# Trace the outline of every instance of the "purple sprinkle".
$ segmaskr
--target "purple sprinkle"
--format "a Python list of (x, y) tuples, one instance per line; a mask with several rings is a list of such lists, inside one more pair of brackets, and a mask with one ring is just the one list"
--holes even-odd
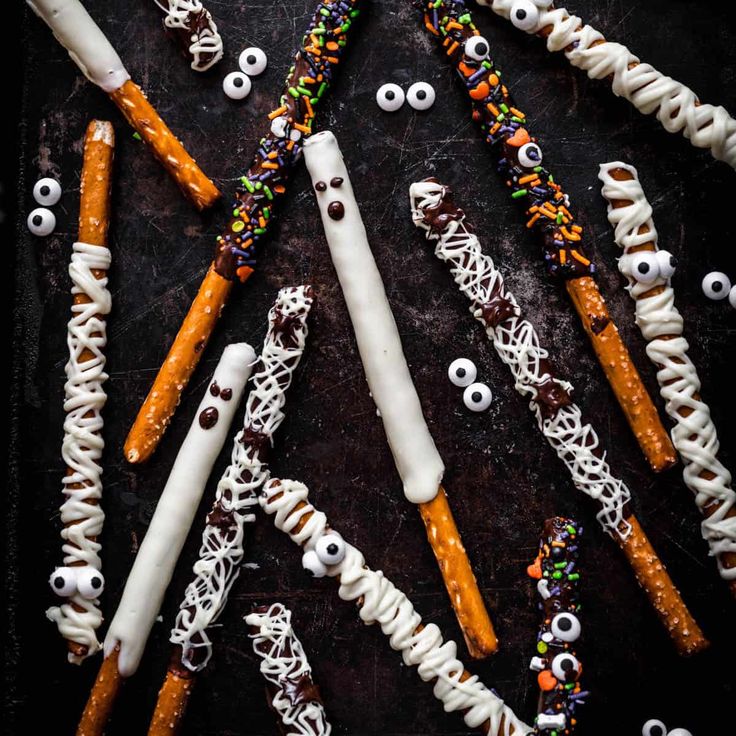
[(466, 81), (470, 84), (473, 84), (482, 77), (486, 74), (486, 70), (482, 67), (481, 69), (469, 77)]

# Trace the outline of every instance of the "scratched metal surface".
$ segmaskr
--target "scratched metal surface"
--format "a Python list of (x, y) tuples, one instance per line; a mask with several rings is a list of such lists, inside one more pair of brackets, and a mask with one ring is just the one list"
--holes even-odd
[[(581, 734), (638, 734), (644, 720), (656, 716), (701, 735), (733, 721), (734, 606), (699, 537), (699, 516), (677, 470), (653, 478), (627, 429), (564, 293), (544, 275), (537, 248), (496, 177), (450, 71), (419, 28), (409, 1), (366, 3), (368, 8), (333, 95), (319, 114), (319, 128), (333, 128), (342, 146), (430, 427), (447, 466), (446, 484), (460, 529), (503, 644), (497, 657), (471, 666), (528, 721), (535, 715), (536, 685), (527, 667), (536, 632), (535, 600), (525, 573), (544, 517), (557, 513), (575, 515), (586, 525), (583, 586), (585, 686), (594, 693), (581, 718)], [(460, 638), (416, 510), (405, 499), (370, 398), (304, 169), (300, 169), (256, 274), (233, 298), (157, 454), (145, 468), (131, 468), (122, 459), (123, 439), (200, 282), (224, 208), (202, 217), (193, 211), (101, 92), (87, 83), (41, 23), (27, 12), (22, 29), (25, 70), (22, 98), (20, 216), (31, 207), (31, 185), (41, 174), (59, 176), (64, 189), (54, 236), (38, 242), (18, 226), (15, 377), (20, 393), (20, 466), (9, 487), (10, 509), (20, 515), (11, 552), (19, 562), (8, 661), (15, 662), (10, 710), (18, 733), (31, 733), (51, 716), (59, 733), (72, 733), (100, 661), (96, 658), (79, 668), (66, 664), (63, 645), (42, 612), (52, 601), (45, 579), (60, 557), (57, 508), (60, 499), (63, 373), (70, 294), (66, 267), (75, 235), (83, 130), (92, 116), (112, 119), (118, 135), (111, 234), (113, 313), (109, 321), (105, 472), (104, 609), (111, 616), (166, 477), (217, 358), (229, 340), (262, 341), (266, 312), (279, 286), (309, 281), (318, 293), (309, 346), (290, 395), (273, 462), (274, 474), (304, 480), (338, 529), (410, 596), (426, 619), (438, 622), (449, 637)], [(727, 304), (706, 302), (698, 285), (705, 272), (718, 267), (736, 279), (736, 222), (731, 211), (736, 173), (663, 130), (543, 47), (489, 12), (477, 9), (476, 20), (540, 138), (555, 176), (567, 186), (599, 264), (601, 289), (651, 391), (657, 387), (614, 262), (615, 255), (596, 176), (598, 162), (621, 157), (636, 164), (655, 210), (662, 243), (681, 260), (674, 282), (695, 358), (719, 428), (726, 462), (735, 461), (732, 385), (736, 315)], [(575, 383), (577, 399), (604, 439), (612, 466), (631, 485), (639, 517), (714, 646), (694, 661), (678, 659), (615, 546), (594, 523), (594, 506), (573, 488), (446, 272), (411, 226), (407, 209), (407, 185), (432, 173), (452, 185), (562, 370)], [(260, 517), (248, 540), (245, 566), (217, 633), (213, 664), (199, 680), (186, 721), (185, 734), (273, 734), (275, 727), (241, 618), (253, 604), (279, 599), (291, 606), (337, 734), (456, 734), (465, 732), (459, 715), (446, 715), (414, 671), (404, 667), (377, 628), (365, 628), (330, 580), (310, 581), (301, 573), (298, 550), (266, 519)], [(227, 44), (225, 59), (212, 74), (195, 77), (162, 32), (154, 3), (88, 0), (87, 5), (163, 116), (226, 194), (248, 161), (314, 1), (209, 2)], [(569, 5), (612, 38), (625, 41), (657, 67), (694, 87), (703, 99), (736, 110), (736, 50), (733, 12), (690, 0), (577, 0)], [(126, 686), (108, 733), (144, 733), (168, 659), (168, 631), (195, 557), (204, 517), (202, 506), (139, 672)], [(448, 363), (460, 355), (473, 359), (496, 396), (488, 414), (470, 415), (445, 376)], [(428, 113), (380, 114), (372, 99), (381, 82), (409, 83), (422, 79), (435, 85), (438, 101)], [(244, 104), (226, 100), (219, 85), (247, 44), (266, 49), (270, 63)], [(226, 446), (213, 475), (206, 504), (231, 449)]]

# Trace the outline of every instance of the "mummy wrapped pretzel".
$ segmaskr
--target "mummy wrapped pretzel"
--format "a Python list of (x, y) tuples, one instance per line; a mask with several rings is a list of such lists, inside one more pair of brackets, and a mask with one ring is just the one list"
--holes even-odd
[(142, 91), (133, 81), (114, 48), (78, 0), (25, 0), (35, 13), (44, 20), (85, 76), (109, 95), (132, 127), (150, 147), (154, 155), (176, 182), (182, 191), (199, 210), (208, 209), (221, 195), (211, 180), (207, 178), (145, 97)]
[(608, 218), (615, 231), (615, 240), (625, 253), (619, 260), (619, 268), (629, 282), (627, 290), (635, 301), (636, 321), (647, 343), (646, 353), (657, 368), (657, 377), (668, 414), (675, 423), (672, 433), (673, 444), (683, 459), (683, 481), (695, 495), (695, 501), (704, 518), (700, 528), (717, 562), (720, 574), (736, 595), (736, 493), (731, 485), (731, 475), (718, 458), (719, 442), (709, 408), (700, 395), (701, 385), (697, 370), (688, 354), (689, 345), (683, 334), (683, 319), (674, 302), (675, 295), (670, 280), (674, 270), (674, 259), (668, 252), (659, 249), (657, 232), (652, 219), (652, 209), (644, 194), (635, 167), (619, 162), (601, 164), (599, 177), (603, 183), (602, 194), (609, 201)]
[(308, 286), (282, 288), (268, 316), (269, 328), (252, 381), (252, 388), (247, 398), (243, 428), (235, 438), (231, 460), (218, 485), (214, 503), (208, 515), (198, 559), (193, 568), (193, 578), (186, 589), (170, 638), (174, 651), (149, 729), (151, 736), (176, 732), (183, 716), (196, 673), (205, 668), (212, 654), (212, 645), (207, 631), (217, 620), (225, 607), (230, 590), (240, 572), (246, 526), (255, 521), (253, 510), (257, 503), (257, 493), (269, 477), (267, 458), (276, 431), (285, 417), (283, 410), (288, 389), (305, 348), (307, 335), (307, 318), (313, 303), (312, 289)]
[(277, 208), (286, 191), (291, 173), (300, 159), (303, 139), (311, 134), (316, 109), (329, 90), (348, 43), (351, 28), (360, 11), (361, 0), (325, 0), (319, 2), (307, 28), (288, 74), (278, 105), (267, 117), (265, 129), (249, 168), (242, 178), (229, 211), (233, 214), (216, 242), (214, 260), (206, 275), (183, 323), (126, 439), (124, 453), (130, 463), (144, 462), (154, 452), (173, 415), (181, 395), (195, 369), (236, 281), (245, 282), (255, 270), (257, 250), (267, 236)]
[(597, 434), (591, 425), (583, 422), (580, 409), (571, 399), (572, 384), (557, 378), (533, 325), (523, 317), (519, 306), (490, 257), (482, 253), (479, 241), (465, 220), (465, 214), (455, 203), (448, 188), (433, 179), (411, 185), (410, 196), (413, 221), (417, 227), (425, 231), (427, 239), (436, 242), (435, 255), (450, 266), (455, 282), (471, 302), (470, 312), (484, 327), (500, 358), (511, 369), (517, 391), (530, 399), (529, 408), (534, 413), (539, 429), (568, 469), (574, 486), (600, 504), (598, 519), (604, 529), (622, 549), (638, 580), (681, 654), (691, 654), (705, 648), (708, 644), (630, 508), (630, 491), (623, 482), (612, 474)]
[(543, 154), (540, 144), (531, 134), (526, 116), (517, 106), (499, 72), (491, 61), (489, 41), (478, 34), (465, 0), (444, 0), (439, 8), (433, 0), (422, 0), (416, 3), (422, 14), (424, 26), (435, 39), (456, 71), (472, 103), (472, 115), (497, 158), (499, 172), (512, 192), (511, 199), (524, 206), (528, 218), (527, 228), (534, 230), (541, 241), (547, 270), (553, 276), (562, 280), (594, 349), (603, 370), (637, 440), (653, 470), (659, 472), (675, 463), (676, 455), (666, 431), (633, 363), (593, 278), (594, 265), (585, 254), (583, 229), (575, 220), (569, 198), (543, 162)]
[(114, 151), (114, 132), (110, 122), (93, 120), (86, 129), (80, 189), (79, 241), (74, 244), (69, 273), (72, 280), (72, 316), (69, 322), (67, 340), (69, 359), (66, 365), (64, 437), (62, 447), (62, 456), (67, 468), (63, 483), (64, 502), (61, 507), (63, 566), (55, 570), (50, 579), (51, 587), (65, 602), (46, 610), (47, 617), (55, 623), (68, 645), (68, 660), (76, 665), (101, 649), (95, 632), (103, 621), (98, 598), (104, 586), (99, 553), (101, 548), (98, 538), (102, 530), (104, 517), (100, 502), (102, 496), (101, 459), (104, 446), (102, 410), (107, 400), (103, 385), (108, 376), (105, 372), (106, 318), (111, 308), (111, 296), (107, 288), (111, 254), (107, 246), (107, 236), (110, 219), (110, 201), (112, 166)]
[(260, 670), (267, 682), (267, 689), (270, 703), (279, 720), (280, 732), (289, 736), (330, 736), (332, 729), (327, 717), (319, 690), (312, 678), (312, 671), (301, 643), (294, 632), (291, 622), (292, 612), (280, 603), (275, 603), (269, 606), (258, 606), (244, 619), (250, 630), (254, 652), (262, 659)]
[(576, 642), (581, 635), (580, 608), (578, 589), (580, 574), (578, 563), (578, 550), (582, 529), (575, 521), (560, 517), (554, 517), (545, 521), (539, 545), (539, 552), (533, 564), (528, 567), (528, 574), (536, 583), (542, 619), (537, 639), (536, 652), (530, 663), (530, 669), (536, 672), (540, 693), (537, 716), (535, 720), (535, 734), (544, 734), (554, 731), (560, 736), (574, 734), (577, 723), (577, 706), (583, 704), (588, 693), (583, 691), (580, 685), (582, 668), (576, 653)]
[(511, 21), (516, 27), (545, 39), (548, 50), (552, 52), (562, 51), (572, 65), (585, 71), (591, 79), (608, 79), (615, 95), (624, 98), (645, 115), (654, 114), (669, 133), (680, 133), (696, 147), (709, 149), (714, 158), (724, 161), (736, 169), (736, 121), (724, 107), (701, 103), (695, 93), (685, 85), (663, 74), (648, 63), (644, 63), (624, 45), (607, 41), (602, 34), (562, 7), (555, 7), (551, 0), (478, 0), (479, 4), (489, 7), (497, 14)]
[(369, 569), (362, 553), (343, 539), (341, 535), (330, 527), (326, 515), (313, 507), (309, 501), (307, 487), (292, 480), (271, 479), (264, 487), (259, 499), (260, 506), (266, 513), (274, 516), (274, 524), (305, 550), (303, 565), (310, 566), (317, 557), (327, 576), (338, 579), (340, 599), (356, 602), (361, 620), (366, 624), (378, 623), (394, 650), (400, 651), (405, 665), (417, 667), (420, 678), (426, 682), (434, 682), (433, 694), (442, 702), (446, 712), (461, 711), (466, 726), (494, 736), (523, 736), (533, 731), (522, 722), (495, 692), (484, 685), (476, 675), (470, 675), (457, 657), (457, 646), (453, 640), (444, 641), (439, 628), (434, 624), (424, 624), (409, 599), (380, 572)]
[(377, 406), (407, 500), (418, 505), (453, 606), (471, 655), (478, 658), (490, 655), (497, 649), (496, 637), (441, 484), (444, 466), (426, 424), (422, 410), (404, 355), (400, 337), (379, 271), (374, 260), (344, 161), (334, 135), (329, 130), (314, 134), (305, 144), (305, 162), (313, 183), (331, 256), (344, 295), (371, 395)]
[(256, 357), (252, 347), (245, 343), (235, 343), (226, 347), (202, 398), (191, 426), (181, 446), (138, 552), (104, 642), (104, 660), (79, 724), (78, 734), (88, 736), (102, 733), (123, 681), (135, 674), (191, 526), (200, 503), (213, 466), (227, 437)]

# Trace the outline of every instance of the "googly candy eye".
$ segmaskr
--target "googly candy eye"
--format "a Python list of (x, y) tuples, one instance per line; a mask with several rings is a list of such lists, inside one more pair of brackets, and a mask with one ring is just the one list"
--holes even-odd
[(565, 642), (573, 642), (577, 640), (581, 633), (581, 625), (579, 619), (572, 613), (563, 612), (555, 615), (551, 622), (550, 629), (552, 634), (558, 639)]
[(33, 197), (37, 203), (45, 207), (49, 207), (57, 204), (61, 197), (62, 190), (59, 182), (54, 179), (46, 177), (37, 181), (33, 189)]
[(686, 729), (682, 728), (676, 728), (669, 732), (667, 736), (692, 736), (691, 732)]
[(239, 71), (235, 71), (228, 74), (223, 80), (223, 90), (227, 97), (234, 100), (241, 100), (247, 97), (251, 90), (252, 85), (249, 77), (245, 74)]
[(517, 156), (520, 164), (526, 168), (533, 168), (541, 164), (543, 157), (540, 147), (535, 143), (526, 143), (519, 148)]
[(721, 300), (728, 296), (731, 289), (731, 284), (730, 280), (726, 274), (718, 271), (712, 271), (703, 278), (702, 285), (702, 289), (706, 297), (712, 300)]
[(104, 579), (101, 573), (94, 568), (87, 566), (77, 568), (77, 588), (80, 595), (84, 598), (90, 600), (97, 598), (102, 592), (104, 588)]
[(483, 61), (489, 56), (490, 46), (487, 40), (482, 36), (473, 36), (465, 42), (464, 48), (464, 52), (466, 56), (477, 61)]
[(392, 112), (396, 111), (402, 107), (405, 100), (405, 96), (404, 92), (399, 85), (392, 83), (386, 83), (377, 90), (376, 97), (376, 102), (381, 109), (388, 112)]
[(514, 26), (522, 30), (528, 31), (534, 29), (537, 25), (539, 18), (539, 12), (537, 6), (530, 0), (516, 0), (511, 7), (510, 20)]
[(314, 577), (324, 577), (327, 572), (327, 567), (319, 558), (315, 550), (309, 550), (302, 555), (302, 567), (310, 573)]
[(53, 591), (61, 597), (69, 598), (77, 591), (77, 577), (74, 569), (70, 567), (58, 567), (52, 574), (49, 579), (49, 583)]
[(32, 234), (41, 237), (49, 236), (54, 230), (56, 226), (56, 218), (52, 211), (43, 207), (39, 207), (31, 211), (27, 219), (27, 227)]
[(630, 255), (626, 267), (630, 276), (638, 282), (646, 284), (655, 282), (660, 276), (660, 271), (659, 262), (656, 253), (644, 251)]
[(238, 64), (242, 72), (249, 76), (256, 76), (261, 74), (267, 67), (267, 57), (264, 51), (256, 47), (248, 47), (239, 56)]
[(464, 387), (468, 386), (474, 382), (477, 376), (477, 369), (475, 365), (471, 360), (464, 358), (458, 358), (451, 363), (448, 369), (448, 377), (452, 384), (459, 387)]
[(736, 285), (734, 285), (730, 290), (728, 295), (728, 299), (731, 306), (735, 309), (736, 309)]
[(667, 736), (667, 729), (664, 723), (657, 719), (650, 719), (642, 726), (642, 736)]
[(659, 269), (660, 276), (665, 279), (669, 279), (674, 273), (676, 269), (677, 261), (675, 257), (668, 251), (664, 250), (660, 250), (656, 253), (656, 257)]
[(425, 82), (416, 82), (410, 86), (407, 92), (406, 98), (410, 106), (416, 110), (422, 111), (428, 109), (434, 104), (435, 98), (435, 90), (431, 85)]
[(321, 563), (327, 566), (331, 566), (339, 564), (344, 559), (346, 551), (344, 541), (340, 535), (334, 532), (330, 532), (319, 538), (315, 545), (315, 551)]
[(466, 407), (472, 411), (477, 412), (485, 411), (490, 405), (492, 401), (492, 393), (489, 387), (482, 383), (473, 383), (465, 389), (463, 396), (463, 400)]
[(561, 682), (570, 682), (576, 680), (580, 673), (580, 664), (576, 657), (569, 653), (562, 653), (554, 657), (551, 664), (552, 674)]

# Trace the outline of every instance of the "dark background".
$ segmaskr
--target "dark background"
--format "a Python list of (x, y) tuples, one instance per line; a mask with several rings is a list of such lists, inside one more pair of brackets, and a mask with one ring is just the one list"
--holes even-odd
[[(13, 339), (13, 377), (9, 386), (10, 478), (5, 516), (6, 587), (5, 726), (14, 733), (32, 733), (50, 722), (57, 733), (72, 734), (100, 662), (99, 656), (77, 668), (66, 663), (65, 646), (43, 612), (54, 601), (45, 581), (60, 557), (59, 523), (65, 346), (70, 300), (67, 267), (77, 228), (81, 141), (92, 116), (113, 120), (117, 136), (111, 236), (113, 313), (109, 321), (103, 555), (107, 589), (101, 605), (110, 618), (165, 480), (217, 359), (228, 341), (262, 341), (267, 310), (280, 286), (310, 281), (319, 295), (308, 348), (289, 398), (273, 461), (273, 474), (303, 480), (337, 529), (410, 596), (421, 613), (457, 640), (460, 636), (417, 512), (405, 499), (368, 391), (305, 171), (300, 168), (254, 278), (236, 291), (157, 454), (145, 467), (130, 467), (121, 457), (124, 437), (196, 291), (237, 176), (245, 169), (314, 4), (313, 0), (208, 1), (227, 45), (224, 61), (206, 76), (196, 76), (164, 35), (154, 2), (87, 0), (87, 6), (171, 128), (226, 194), (226, 203), (204, 217), (197, 214), (130, 130), (106, 95), (86, 82), (44, 25), (18, 2), (6, 12), (20, 16), (4, 49), (11, 54), (6, 102), (12, 133), (2, 145), (9, 219), (17, 205), (16, 256), (5, 232), (5, 296), (15, 301), (5, 339)], [(428, 421), (447, 467), (444, 483), (503, 647), (490, 661), (470, 664), (529, 723), (535, 714), (536, 684), (527, 667), (535, 642), (536, 600), (525, 574), (544, 517), (557, 513), (575, 515), (587, 528), (583, 550), (584, 637), (579, 649), (591, 698), (580, 719), (580, 734), (639, 734), (643, 721), (654, 716), (699, 735), (733, 728), (734, 603), (700, 537), (698, 512), (677, 468), (654, 478), (629, 432), (564, 292), (544, 275), (539, 251), (492, 166), (448, 65), (438, 57), (408, 0), (369, 3), (332, 96), (319, 112), (319, 128), (332, 128), (341, 143)], [(599, 269), (601, 290), (660, 409), (655, 378), (620, 278), (597, 176), (597, 163), (618, 158), (635, 163), (654, 210), (661, 243), (678, 257), (677, 299), (729, 466), (736, 460), (733, 380), (736, 315), (727, 302), (710, 302), (701, 294), (700, 279), (711, 269), (725, 270), (736, 283), (735, 172), (638, 113), (631, 106), (489, 10), (476, 9), (476, 21), (545, 148), (546, 162), (570, 193)], [(713, 646), (693, 660), (679, 659), (618, 550), (595, 523), (595, 505), (575, 491), (457, 289), (411, 224), (407, 204), (408, 184), (433, 173), (452, 185), (560, 368), (574, 382), (578, 401), (601, 435), (613, 468), (632, 488), (637, 514)], [(352, 606), (339, 601), (333, 580), (307, 581), (296, 546), (260, 516), (248, 540), (244, 568), (215, 636), (215, 657), (196, 687), (183, 732), (204, 735), (276, 733), (242, 618), (254, 604), (280, 599), (291, 607), (337, 734), (464, 734), (460, 715), (445, 715), (426, 684), (400, 662), (377, 627), (364, 628)], [(704, 100), (736, 111), (736, 37), (732, 4), (680, 0), (571, 0), (568, 5), (613, 40), (621, 40), (661, 70), (692, 86)], [(202, 506), (138, 674), (125, 687), (108, 734), (144, 734), (169, 657), (168, 632), (199, 546)], [(472, 416), (446, 378), (447, 364), (460, 355), (473, 359), (496, 397), (488, 413)], [(35, 179), (58, 176), (64, 191), (53, 236), (34, 240), (24, 227)], [(427, 113), (381, 113), (374, 103), (375, 90), (387, 80), (407, 86), (418, 79), (433, 83), (438, 101)], [(223, 96), (220, 82), (247, 44), (265, 49), (270, 63), (246, 101), (234, 104)], [(206, 494), (206, 507), (231, 450), (227, 443)]]

